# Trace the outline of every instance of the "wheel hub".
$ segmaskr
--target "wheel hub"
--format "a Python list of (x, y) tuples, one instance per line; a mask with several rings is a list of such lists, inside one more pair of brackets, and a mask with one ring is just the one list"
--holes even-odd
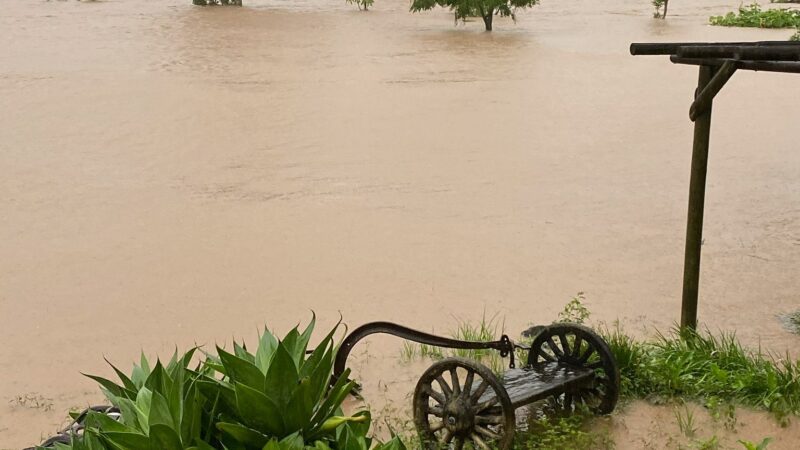
[(448, 403), (444, 410), (444, 422), (446, 427), (453, 433), (457, 435), (467, 434), (472, 431), (474, 424), (474, 415), (468, 402), (459, 398), (455, 398)]

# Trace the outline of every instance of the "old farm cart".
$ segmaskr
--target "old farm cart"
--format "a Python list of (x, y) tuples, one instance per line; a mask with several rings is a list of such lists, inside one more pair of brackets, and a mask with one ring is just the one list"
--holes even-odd
[(800, 42), (777, 41), (742, 43), (633, 43), (630, 48), (631, 55), (669, 55), (673, 63), (699, 66), (699, 78), (694, 100), (689, 111), (690, 118), (695, 124), (691, 169), (685, 251), (681, 321), (681, 327), (696, 328), (705, 193), (713, 99), (737, 70), (765, 71), (791, 73), (800, 73)]
[[(338, 378), (345, 370), (347, 359), (355, 344), (371, 334), (389, 334), (422, 344), (447, 348), (498, 351), (501, 357), (509, 357), (509, 368), (500, 378), (479, 361), (454, 357), (434, 362), (423, 374), (417, 383), (413, 398), (414, 424), (427, 449), (512, 449), (516, 422), (516, 409), (541, 400), (548, 400), (551, 407), (567, 414), (583, 406), (598, 414), (609, 414), (615, 407), (619, 392), (619, 371), (615, 360), (606, 342), (590, 329), (581, 325), (564, 323), (532, 328), (523, 334), (533, 339), (530, 346), (515, 344), (505, 334), (497, 341), (475, 342), (450, 339), (422, 332), (389, 322), (373, 322), (357, 328), (345, 338), (337, 354), (334, 369), (334, 378)], [(526, 361), (523, 367), (516, 368), (515, 351), (522, 351)]]

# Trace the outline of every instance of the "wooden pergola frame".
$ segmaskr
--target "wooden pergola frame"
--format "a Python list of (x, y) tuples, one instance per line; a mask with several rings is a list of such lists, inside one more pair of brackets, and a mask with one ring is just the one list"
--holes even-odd
[(690, 108), (689, 115), (694, 124), (694, 134), (688, 208), (685, 251), (681, 319), (681, 327), (696, 329), (705, 192), (713, 99), (737, 70), (747, 70), (792, 73), (800, 73), (800, 42), (780, 41), (764, 41), (760, 42), (716, 43), (631, 43), (630, 51), (632, 55), (669, 55), (673, 63), (699, 66), (699, 75), (695, 98)]

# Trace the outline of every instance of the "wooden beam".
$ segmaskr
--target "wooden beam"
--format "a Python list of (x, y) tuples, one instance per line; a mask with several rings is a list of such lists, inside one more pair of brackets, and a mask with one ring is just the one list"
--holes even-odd
[(680, 48), (699, 46), (728, 46), (751, 47), (761, 47), (780, 46), (795, 45), (788, 41), (759, 41), (757, 42), (737, 42), (715, 43), (701, 43), (697, 42), (691, 43), (632, 43), (630, 47), (630, 53), (633, 55), (677, 55)]
[(702, 113), (711, 108), (712, 101), (715, 97), (737, 70), (737, 65), (735, 61), (729, 60), (717, 69), (713, 77), (697, 96), (690, 108), (690, 119), (695, 122)]
[[(708, 104), (708, 108), (700, 114), (695, 122), (690, 182), (685, 251), (681, 322), (681, 327), (696, 329), (697, 321), (700, 267), (705, 193), (711, 121), (713, 101)], [(715, 67), (707, 66), (700, 66), (698, 80), (697, 97), (709, 85), (716, 71)]]

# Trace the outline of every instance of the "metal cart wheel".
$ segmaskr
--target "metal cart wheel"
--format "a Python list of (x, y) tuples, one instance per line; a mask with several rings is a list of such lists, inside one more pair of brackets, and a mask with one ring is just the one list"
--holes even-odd
[(464, 449), (485, 450), (495, 449), (502, 450), (511, 449), (516, 423), (514, 408), (506, 391), (497, 377), (486, 367), (474, 361), (462, 358), (448, 358), (433, 364), (420, 378), (415, 389), (413, 404), (415, 425), (426, 449), (447, 449), (460, 450)]
[(552, 398), (552, 404), (560, 412), (570, 413), (584, 405), (594, 414), (607, 414), (613, 411), (618, 400), (620, 383), (619, 370), (611, 350), (603, 339), (589, 328), (578, 324), (560, 323), (545, 327), (534, 339), (528, 355), (528, 366), (546, 362), (555, 362), (579, 368), (593, 369), (596, 377), (591, 385), (557, 395)]

